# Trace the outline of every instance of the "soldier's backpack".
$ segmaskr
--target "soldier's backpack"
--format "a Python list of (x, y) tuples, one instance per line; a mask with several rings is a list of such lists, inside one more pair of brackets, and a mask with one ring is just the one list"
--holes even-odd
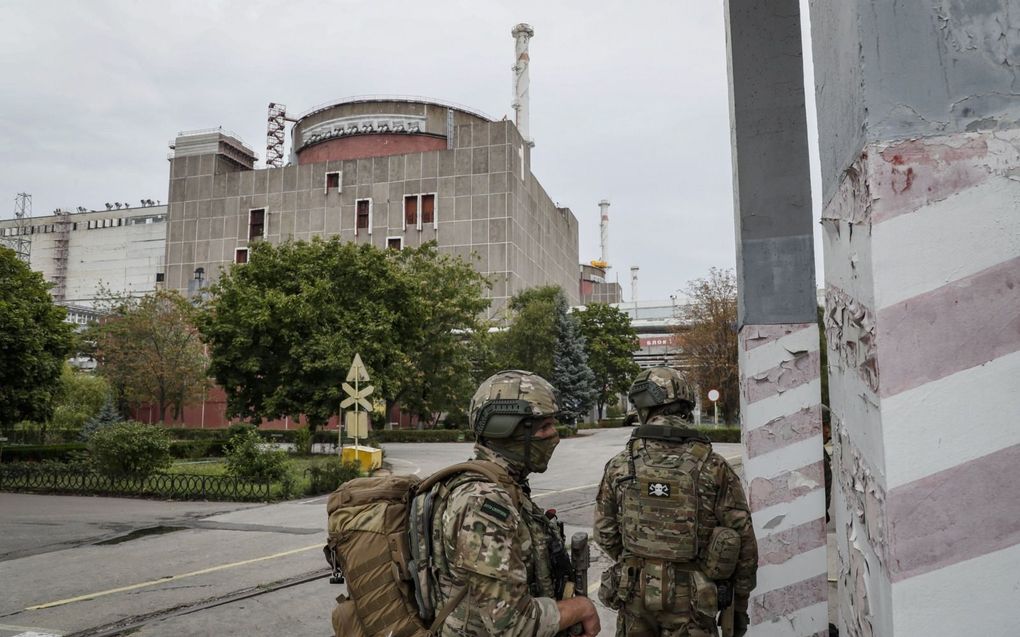
[(466, 590), (459, 590), (440, 610), (432, 607), (438, 593), (432, 567), (431, 546), (432, 511), (438, 492), (447, 478), (464, 473), (504, 486), (519, 507), (519, 489), (502, 467), (492, 462), (474, 460), (447, 467), (422, 480), (414, 476), (396, 476), (354, 479), (345, 483), (330, 495), (327, 503), (328, 537), (324, 552), (337, 577), (346, 578), (348, 594), (339, 596), (332, 614), (332, 623), (336, 637), (430, 637), (439, 629), (448, 615), (463, 598)]

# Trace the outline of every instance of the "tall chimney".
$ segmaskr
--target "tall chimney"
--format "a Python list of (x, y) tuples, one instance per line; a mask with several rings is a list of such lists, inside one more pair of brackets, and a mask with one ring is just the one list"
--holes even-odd
[(638, 275), (639, 267), (635, 266), (630, 267), (631, 281), (631, 301), (635, 303), (638, 301), (638, 293), (637, 289), (638, 279)]
[(609, 221), (608, 210), (611, 202), (604, 199), (599, 202), (600, 212), (601, 252), (601, 261), (605, 264), (603, 267), (608, 270), (610, 266), (608, 265), (609, 261), (608, 253), (609, 251), (609, 244), (608, 225)]
[(515, 123), (520, 133), (529, 146), (534, 146), (534, 142), (531, 140), (529, 126), (529, 69), (530, 61), (528, 49), (530, 38), (534, 36), (534, 29), (526, 23), (520, 23), (513, 28), (512, 35), (515, 40), (515, 63), (512, 69), (514, 73), (513, 85), (514, 95), (512, 106), (515, 112)]

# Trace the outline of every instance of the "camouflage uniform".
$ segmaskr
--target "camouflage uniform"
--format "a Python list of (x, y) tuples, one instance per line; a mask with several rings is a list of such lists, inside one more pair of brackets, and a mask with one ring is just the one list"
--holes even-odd
[[(556, 634), (560, 620), (548, 557), (549, 534), (559, 532), (539, 507), (520, 491), (521, 509), (514, 507), (512, 495), (500, 486), (480, 479), (475, 475), (460, 474), (445, 485), (448, 490), (437, 510), (432, 537), (440, 588), (439, 608), (464, 585), (469, 586), (467, 595), (445, 621), (440, 635), (494, 635), (547, 637)], [(491, 461), (504, 467), (512, 477), (519, 478), (511, 464), (491, 450), (479, 445), (475, 449), (477, 458)]]
[[(645, 560), (628, 552), (624, 546), (623, 530), (623, 488), (618, 481), (630, 475), (629, 452), (625, 450), (607, 462), (597, 498), (594, 528), (594, 540), (616, 563), (603, 579), (603, 589), (600, 593), (604, 603), (618, 609), (617, 636), (638, 637), (673, 637), (718, 635), (715, 620), (717, 602), (716, 587), (703, 573), (698, 562), (682, 564), (659, 563), (660, 572), (653, 573)], [(708, 443), (693, 438), (682, 443), (648, 439), (635, 441), (634, 448), (636, 461), (661, 464), (679, 456), (688, 445), (704, 445), (709, 449), (696, 450), (706, 455), (697, 477), (699, 506), (697, 524), (698, 561), (702, 559), (714, 528), (720, 526), (731, 528), (740, 535), (740, 548), (733, 580), (735, 611), (746, 612), (750, 592), (756, 584), (757, 550), (750, 514), (739, 479), (721, 456), (711, 451)], [(647, 423), (686, 427), (688, 423), (679, 416), (654, 416)], [(650, 592), (652, 598), (662, 593), (663, 610), (650, 611), (645, 606)], [(663, 590), (647, 591), (648, 587), (662, 586)]]

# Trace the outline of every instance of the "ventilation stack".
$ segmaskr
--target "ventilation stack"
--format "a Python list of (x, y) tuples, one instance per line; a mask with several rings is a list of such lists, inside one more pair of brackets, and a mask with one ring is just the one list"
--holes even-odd
[(611, 202), (604, 199), (599, 202), (600, 212), (601, 257), (600, 259), (603, 269), (609, 270), (608, 250), (609, 252), (609, 241), (608, 228), (609, 221), (608, 210)]
[(631, 281), (631, 301), (635, 304), (638, 300), (638, 275), (639, 267), (635, 266), (630, 267)]
[(512, 69), (514, 73), (513, 84), (514, 97), (512, 107), (515, 113), (515, 123), (523, 139), (533, 148), (534, 143), (530, 136), (529, 119), (530, 108), (529, 101), (529, 68), (530, 64), (529, 49), (529, 41), (535, 35), (532, 27), (524, 22), (515, 26), (512, 31), (512, 35), (515, 41), (515, 63)]

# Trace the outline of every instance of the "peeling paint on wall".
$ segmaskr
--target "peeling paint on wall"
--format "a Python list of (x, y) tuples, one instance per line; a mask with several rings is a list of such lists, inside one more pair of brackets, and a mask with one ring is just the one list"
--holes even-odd
[(853, 444), (847, 431), (841, 420), (833, 415), (833, 475), (841, 488), (852, 520), (859, 524), (868, 542), (875, 550), (881, 563), (886, 563), (886, 547), (885, 492), (878, 480), (862, 458), (860, 453)]
[(826, 291), (826, 308), (824, 316), (824, 325), (829, 349), (837, 356), (846, 369), (857, 369), (859, 376), (872, 391), (877, 393), (879, 389), (879, 373), (875, 337), (875, 319), (872, 311), (842, 290), (830, 285)]
[[(880, 571), (887, 561), (887, 551), (884, 490), (852, 442), (843, 422), (833, 414), (833, 477), (847, 508), (847, 517), (836, 516), (844, 525), (836, 531), (844, 535), (848, 554), (840, 556), (839, 589), (841, 597), (841, 614), (844, 632), (851, 637), (872, 637), (874, 620), (870, 599), (870, 582), (873, 571)], [(878, 564), (870, 565), (868, 555), (875, 555)]]
[(822, 222), (825, 227), (833, 230), (839, 236), (840, 220), (852, 224), (869, 224), (872, 210), (872, 200), (868, 172), (868, 156), (866, 152), (858, 157), (846, 170), (834, 195), (822, 212)]

